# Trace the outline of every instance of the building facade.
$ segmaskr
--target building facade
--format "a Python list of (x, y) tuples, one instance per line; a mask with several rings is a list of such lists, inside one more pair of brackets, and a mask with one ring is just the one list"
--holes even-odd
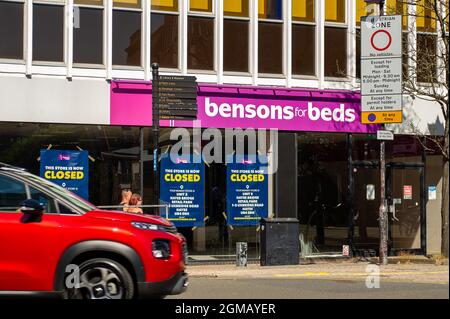
[[(175, 128), (200, 129), (217, 128), (221, 130), (254, 128), (277, 132), (276, 148), (256, 149), (278, 163), (276, 173), (268, 175), (267, 207), (269, 216), (298, 218), (300, 222), (302, 247), (304, 253), (341, 253), (343, 245), (349, 245), (356, 251), (375, 251), (378, 244), (379, 170), (379, 143), (376, 139), (377, 125), (361, 125), (359, 85), (359, 25), (367, 7), (363, 0), (189, 0), (42, 0), (0, 0), (0, 161), (24, 167), (39, 175), (39, 151), (43, 149), (87, 150), (91, 157), (89, 176), (89, 198), (95, 205), (114, 205), (119, 203), (121, 190), (128, 188), (143, 195), (145, 205), (159, 202), (153, 195), (153, 161), (151, 63), (159, 62), (161, 74), (196, 76), (198, 83), (199, 124), (185, 121), (161, 121), (161, 150), (176, 143), (169, 138)], [(386, 188), (391, 202), (391, 252), (412, 251), (423, 254), (438, 253), (440, 248), (440, 212), (441, 158), (435, 150), (423, 147), (420, 135), (439, 136), (443, 134), (443, 117), (438, 104), (404, 96), (404, 123), (388, 125), (396, 134), (395, 141), (387, 143), (388, 169)], [(223, 162), (205, 166), (204, 208), (205, 226), (180, 228), (188, 239), (192, 255), (227, 256), (234, 253), (236, 241), (248, 241), (250, 256), (258, 256), (259, 225), (230, 227), (226, 219), (227, 195), (226, 166)], [(422, 49), (440, 51), (438, 27), (428, 15), (420, 13), (420, 5), (403, 6), (392, 0), (386, 3), (386, 14), (404, 14), (404, 43), (417, 47), (416, 56), (404, 55), (405, 73), (409, 73)], [(248, 155), (250, 151), (247, 146), (242, 152)], [(288, 106), (294, 114), (285, 113)]]

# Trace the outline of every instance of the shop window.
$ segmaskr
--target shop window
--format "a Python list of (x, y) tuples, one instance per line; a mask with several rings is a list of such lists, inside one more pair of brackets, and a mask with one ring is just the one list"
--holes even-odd
[(433, 34), (417, 33), (417, 81), (420, 82), (432, 83), (437, 81), (436, 47), (437, 43), (437, 36)]
[(190, 11), (203, 12), (207, 12), (212, 13), (212, 0), (190, 0), (189, 5)]
[(347, 28), (331, 27), (325, 27), (325, 76), (330, 77), (345, 77), (347, 68)]
[(178, 45), (179, 41), (178, 32), (178, 23), (179, 19), (178, 15), (173, 15), (156, 13), (152, 13), (151, 18), (151, 28), (152, 32), (151, 39), (151, 61), (159, 63), (160, 66), (166, 68), (178, 68)]
[(293, 21), (292, 30), (292, 73), (295, 75), (315, 75), (315, 39), (314, 0), (292, 0), (292, 17)]
[(224, 19), (224, 30), (223, 39), (224, 58), (223, 67), (224, 71), (243, 72), (249, 72), (249, 22), (244, 20)]
[(292, 17), (294, 21), (310, 22), (314, 22), (315, 20), (314, 10), (315, 6), (315, 1), (313, 0), (292, 0)]
[(259, 18), (258, 45), (259, 49), (258, 56), (258, 64), (259, 73), (266, 74), (283, 74), (283, 26), (282, 1), (270, 0), (259, 0)]
[(300, 223), (300, 230), (305, 244), (313, 244), (318, 251), (322, 252), (341, 251), (343, 246), (348, 242), (348, 210), (346, 204), (348, 180), (347, 158), (344, 151), (347, 146), (345, 134), (323, 133), (297, 133), (297, 173), (297, 198), (298, 216)]
[(326, 0), (325, 3), (325, 21), (330, 22), (341, 23), (345, 23), (346, 21), (346, 0)]
[(112, 57), (114, 65), (135, 66), (141, 66), (141, 12), (120, 10), (115, 9), (113, 12), (113, 48)]
[(64, 6), (60, 5), (34, 4), (33, 7), (33, 61), (64, 62)]
[(188, 16), (188, 68), (196, 70), (214, 70), (214, 19), (209, 17)]
[(258, 3), (258, 7), (259, 17), (260, 19), (281, 20), (283, 16), (282, 13), (283, 6), (282, 5), (283, 0), (259, 0)]
[[(224, 54), (224, 60), (223, 65), (224, 71), (239, 72), (249, 72), (249, 4), (248, 0), (238, 0), (236, 1), (228, 1), (224, 2), (224, 34), (223, 32), (224, 42), (223, 46)], [(237, 20), (236, 17), (240, 17)]]
[(28, 198), (27, 197), (24, 184), (23, 183), (10, 178), (6, 176), (0, 175), (0, 212), (12, 212), (16, 211), (20, 206), (20, 202)]
[(23, 60), (23, 27), (24, 5), (23, 3), (15, 2), (10, 2), (0, 1), (0, 59), (14, 59)]
[(247, 0), (226, 0), (228, 1), (224, 1), (224, 15), (230, 17), (230, 16), (237, 17), (249, 17), (249, 1)]
[(103, 64), (103, 8), (77, 7), (77, 16), (74, 20), (73, 41), (73, 62), (76, 63)]
[(266, 74), (282, 74), (283, 70), (283, 64), (282, 66), (283, 58), (282, 40), (283, 32), (283, 24), (279, 23), (265, 22), (259, 22), (259, 52), (258, 56), (259, 64), (259, 72)]
[(297, 24), (293, 24), (292, 29), (292, 39), (293, 43), (292, 50), (292, 73), (295, 75), (315, 75), (315, 26)]

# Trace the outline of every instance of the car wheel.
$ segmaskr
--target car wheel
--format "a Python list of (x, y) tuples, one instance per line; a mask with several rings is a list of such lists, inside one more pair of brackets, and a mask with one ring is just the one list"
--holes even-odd
[(65, 289), (64, 296), (67, 299), (132, 299), (134, 296), (134, 285), (133, 280), (129, 272), (119, 263), (109, 259), (100, 258), (96, 259), (92, 259), (82, 263), (79, 267), (78, 277), (80, 283), (73, 288)]

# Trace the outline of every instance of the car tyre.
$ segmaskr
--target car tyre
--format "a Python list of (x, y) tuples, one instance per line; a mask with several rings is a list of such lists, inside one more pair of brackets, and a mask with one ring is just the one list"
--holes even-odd
[[(79, 284), (74, 287), (66, 288), (63, 294), (64, 299), (133, 299), (135, 292), (134, 281), (128, 270), (119, 263), (113, 260), (104, 258), (97, 258), (86, 261), (79, 265), (78, 270), (73, 278), (78, 278)], [(67, 276), (63, 286), (67, 287)]]

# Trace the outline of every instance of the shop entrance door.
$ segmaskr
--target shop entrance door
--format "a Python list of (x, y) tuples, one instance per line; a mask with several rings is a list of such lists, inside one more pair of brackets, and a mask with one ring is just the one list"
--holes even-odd
[(424, 168), (422, 164), (410, 165), (390, 163), (387, 170), (386, 188), (388, 204), (389, 217), (389, 224), (390, 254), (395, 255), (404, 252), (412, 252), (421, 254), (425, 254), (425, 240), (426, 236), (425, 231), (425, 211), (424, 188)]
[(350, 228), (354, 252), (358, 255), (375, 256), (377, 252), (379, 244), (379, 226), (378, 221), (380, 201), (380, 173), (378, 165), (365, 164), (353, 165), (353, 219)]
[[(424, 254), (426, 245), (426, 234), (424, 182), (424, 168), (423, 164), (388, 163), (386, 171), (386, 197), (388, 205), (389, 225), (389, 255), (396, 255), (402, 252), (409, 252), (417, 254)], [(357, 255), (377, 255), (379, 248), (379, 230), (380, 180), (379, 166), (375, 164), (355, 164), (353, 168), (353, 221), (350, 228), (353, 249)]]

